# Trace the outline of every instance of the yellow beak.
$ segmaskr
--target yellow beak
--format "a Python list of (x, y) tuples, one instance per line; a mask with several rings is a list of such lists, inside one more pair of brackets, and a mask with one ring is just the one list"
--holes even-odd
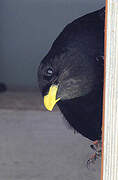
[(56, 85), (52, 85), (49, 90), (48, 94), (45, 96), (44, 97), (44, 104), (47, 110), (52, 111), (52, 110), (54, 106), (60, 99), (61, 98), (56, 99), (56, 95), (58, 90), (58, 86)]

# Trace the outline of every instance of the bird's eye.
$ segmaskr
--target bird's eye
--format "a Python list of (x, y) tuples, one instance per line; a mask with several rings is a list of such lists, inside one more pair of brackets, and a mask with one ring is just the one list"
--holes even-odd
[(50, 68), (48, 68), (46, 73), (49, 77), (50, 76), (53, 74), (53, 70)]
[(52, 78), (53, 73), (54, 75), (54, 70), (50, 67), (46, 69), (45, 70), (43, 78), (48, 81), (50, 81)]

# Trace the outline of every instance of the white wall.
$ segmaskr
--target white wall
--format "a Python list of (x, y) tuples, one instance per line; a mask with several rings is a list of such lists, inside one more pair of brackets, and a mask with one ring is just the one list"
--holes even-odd
[(41, 60), (47, 53), (53, 41), (62, 30), (65, 25), (82, 15), (100, 8), (104, 6), (106, 0), (0, 0), (0, 82), (2, 81), (6, 83), (10, 87), (28, 87), (33, 88), (37, 86), (37, 67)]

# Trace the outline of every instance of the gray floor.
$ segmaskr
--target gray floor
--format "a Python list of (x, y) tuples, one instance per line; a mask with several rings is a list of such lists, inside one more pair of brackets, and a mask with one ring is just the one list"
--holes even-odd
[[(46, 110), (43, 104), (43, 100), (41, 94), (40, 95), (39, 90), (19, 90), (21, 91), (16, 90), (12, 91), (14, 90), (10, 91), (6, 91), (5, 93), (0, 93), (0, 109), (5, 109), (26, 110), (31, 110), (46, 111)], [(55, 106), (54, 111), (57, 111), (58, 110), (57, 106)]]
[(62, 116), (59, 111), (53, 112), (47, 112), (35, 110), (26, 110), (10, 109), (10, 110), (1, 108), (0, 113), (0, 180), (100, 180), (100, 160), (97, 160), (96, 164), (92, 165), (88, 170), (85, 163), (90, 156), (92, 152), (93, 153), (89, 146), (91, 143), (90, 141), (78, 134), (76, 134), (65, 125), (64, 120)]

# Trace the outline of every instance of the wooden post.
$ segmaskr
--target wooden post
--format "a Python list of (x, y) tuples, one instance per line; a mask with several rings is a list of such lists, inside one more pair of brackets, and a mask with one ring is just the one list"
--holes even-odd
[(105, 74), (104, 95), (104, 100), (103, 119), (103, 143), (102, 162), (102, 166), (101, 179), (104, 180), (118, 180), (118, 0), (107, 0), (106, 5), (106, 21), (105, 44)]

